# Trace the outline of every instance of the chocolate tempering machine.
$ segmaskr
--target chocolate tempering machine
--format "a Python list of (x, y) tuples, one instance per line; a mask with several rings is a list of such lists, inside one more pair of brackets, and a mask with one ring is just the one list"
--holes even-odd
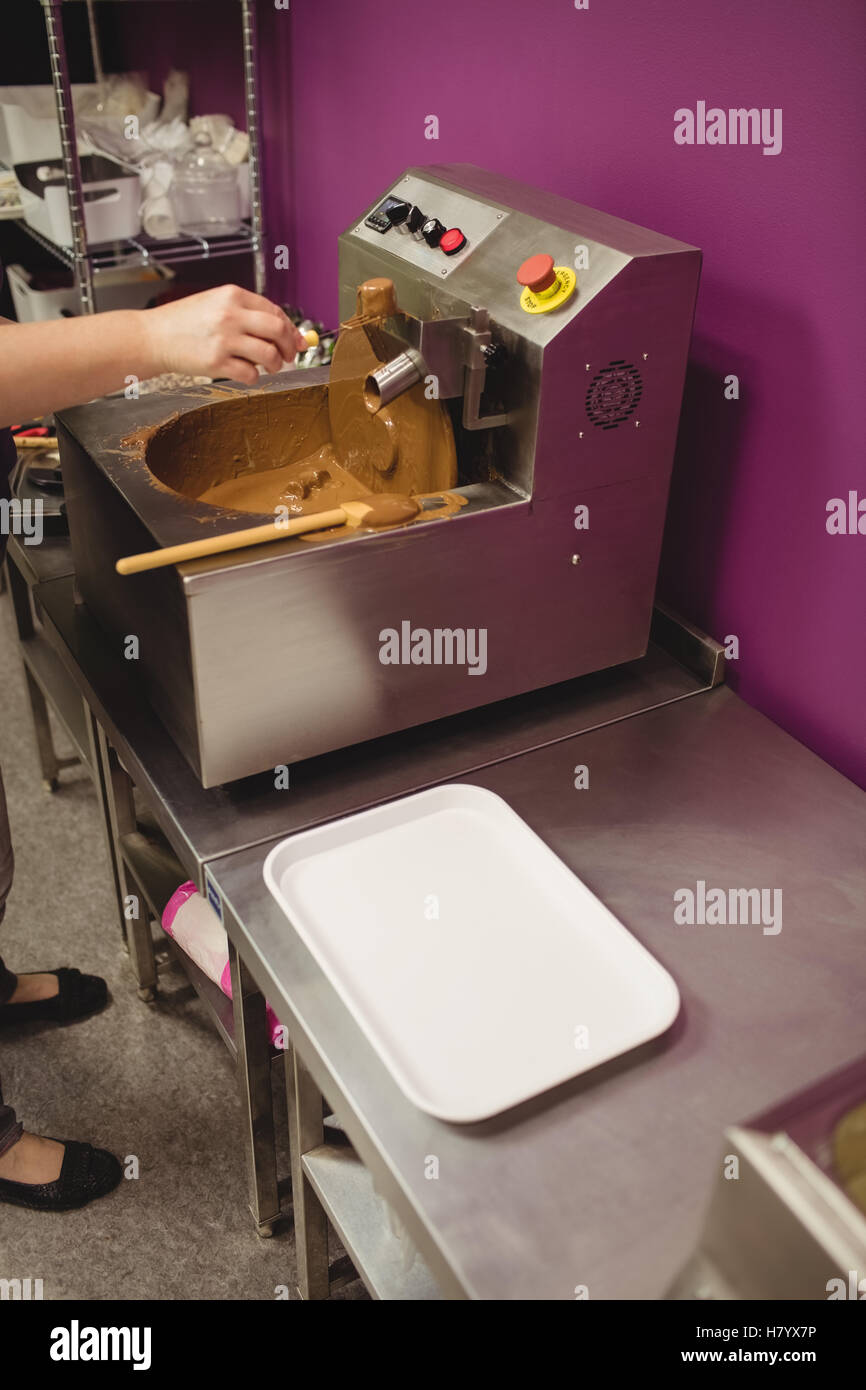
[[(701, 257), (693, 247), (472, 166), (442, 165), (407, 170), (339, 238), (340, 318), (347, 324), (359, 307), (359, 285), (393, 286), (380, 310), (379, 360), (363, 379), (366, 408), (386, 410), (410, 395), (432, 401), (453, 441), (457, 477), (431, 482), (455, 505), (423, 508), (413, 523), (390, 530), (336, 531), (289, 539), (125, 578), (114, 571), (121, 556), (249, 527), (250, 512), (201, 500), (212, 488), (284, 466), (290, 453), (327, 446), (332, 427), (327, 394), (337, 389), (326, 368), (283, 373), (250, 388), (228, 382), (132, 400), (115, 398), (64, 412), (58, 428), (79, 598), (116, 643), (138, 637), (138, 674), (157, 713), (206, 788), (639, 658), (646, 650)], [(486, 634), (486, 669), (473, 671), (451, 649), (439, 663), (382, 662), (382, 633), (406, 631)], [(371, 490), (395, 490), (388, 460)]]

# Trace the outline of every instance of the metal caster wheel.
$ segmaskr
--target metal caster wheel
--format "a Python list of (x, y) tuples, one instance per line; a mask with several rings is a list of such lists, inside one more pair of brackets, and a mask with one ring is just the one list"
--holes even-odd
[(143, 988), (138, 988), (137, 992), (139, 999), (146, 1003), (153, 1003), (156, 997), (156, 990), (152, 987), (145, 987)]
[(270, 1222), (266, 1222), (256, 1227), (256, 1234), (261, 1239), (269, 1239), (273, 1237), (274, 1233), (274, 1223)]
[(43, 789), (50, 794), (56, 793), (59, 789), (59, 780), (56, 778), (43, 778), (42, 783)]

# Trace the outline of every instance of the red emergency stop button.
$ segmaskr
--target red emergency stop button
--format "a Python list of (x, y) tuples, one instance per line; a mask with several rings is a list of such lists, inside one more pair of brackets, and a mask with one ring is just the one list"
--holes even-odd
[(458, 228), (452, 228), (444, 232), (439, 242), (439, 247), (445, 254), (450, 256), (456, 254), (465, 247), (467, 240), (463, 232)]
[(554, 262), (553, 257), (547, 254), (541, 253), (533, 256), (524, 261), (517, 272), (517, 283), (528, 289), (533, 294), (540, 294), (551, 287), (557, 279), (554, 268)]

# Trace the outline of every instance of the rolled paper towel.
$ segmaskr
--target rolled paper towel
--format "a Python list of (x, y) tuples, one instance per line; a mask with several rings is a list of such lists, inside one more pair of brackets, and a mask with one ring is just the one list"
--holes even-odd
[(173, 170), (173, 164), (168, 159), (152, 158), (139, 170), (143, 197), (141, 209), (142, 224), (146, 233), (156, 239), (169, 239), (178, 235), (179, 230), (173, 205), (169, 193)]
[[(162, 914), (162, 927), (184, 953), (189, 956), (204, 974), (217, 985), (228, 998), (232, 999), (232, 990), (227, 935), (217, 916), (190, 880), (179, 886), (169, 900)], [(287, 1045), (286, 1030), (280, 1023), (270, 1006), (266, 1004), (266, 1012), (269, 1038), (273, 1046), (279, 1050), (285, 1050)]]
[(173, 205), (169, 197), (164, 195), (147, 199), (141, 206), (142, 225), (148, 236), (160, 240), (170, 239), (179, 235), (179, 229)]

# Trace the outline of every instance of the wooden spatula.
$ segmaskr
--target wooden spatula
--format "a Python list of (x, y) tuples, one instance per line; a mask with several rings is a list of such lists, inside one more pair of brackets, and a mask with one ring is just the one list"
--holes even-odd
[(421, 511), (420, 504), (415, 498), (399, 494), (375, 494), (367, 499), (347, 502), (340, 507), (283, 522), (276, 522), (122, 558), (116, 562), (116, 572), (126, 575), (184, 562), (189, 560), (265, 543), (319, 530), (345, 525), (352, 527), (389, 527), (410, 521)]

